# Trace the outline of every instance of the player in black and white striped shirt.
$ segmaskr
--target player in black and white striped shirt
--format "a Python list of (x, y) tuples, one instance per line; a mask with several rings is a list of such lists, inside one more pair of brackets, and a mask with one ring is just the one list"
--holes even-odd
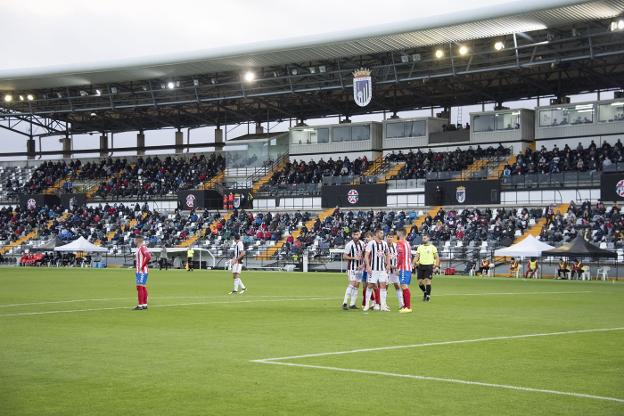
[(355, 305), (363, 267), (364, 267), (363, 261), (364, 245), (360, 238), (360, 230), (354, 230), (351, 235), (352, 240), (347, 243), (344, 250), (343, 259), (347, 261), (347, 273), (349, 284), (346, 290), (342, 307), (344, 310), (353, 309), (358, 309), (356, 305)]
[(233, 277), (233, 290), (228, 294), (243, 294), (246, 292), (246, 288), (240, 277), (242, 269), (242, 259), (245, 257), (246, 253), (244, 246), (244, 244), (240, 239), (240, 235), (236, 234), (234, 237), (235, 246), (234, 244), (234, 257), (231, 261), (231, 265)]
[(370, 297), (376, 286), (380, 286), (380, 309), (383, 311), (390, 311), (387, 305), (387, 289), (388, 277), (387, 270), (390, 269), (390, 256), (388, 244), (383, 238), (383, 230), (379, 228), (375, 230), (374, 239), (367, 244), (365, 251), (365, 262), (368, 275), (368, 282), (366, 298), (366, 304), (363, 311), (368, 311), (370, 308)]

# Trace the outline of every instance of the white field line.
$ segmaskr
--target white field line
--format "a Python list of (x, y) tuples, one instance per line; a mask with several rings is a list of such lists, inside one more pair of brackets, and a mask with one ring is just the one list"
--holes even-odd
[[(312, 297), (308, 298), (291, 298), (269, 299), (258, 299), (235, 301), (196, 302), (188, 303), (169, 304), (161, 305), (156, 305), (155, 308), (178, 307), (202, 305), (227, 304), (255, 303), (270, 302), (304, 301), (325, 300), (335, 300), (336, 298), (319, 297), (315, 298)], [(8, 317), (29, 316), (55, 314), (61, 314), (85, 312), (115, 310), (120, 310), (125, 309), (130, 310), (131, 306), (124, 306), (120, 307), (87, 308), (83, 309), (63, 310), (48, 311), (28, 312), (20, 312), (4, 314), (0, 314), (0, 317)]]
[[(576, 294), (593, 293), (589, 290), (581, 291), (552, 291), (530, 292), (494, 292), (472, 293), (443, 293), (435, 295), (435, 297), (460, 296), (497, 296), (520, 295), (538, 295), (561, 294)], [(76, 299), (53, 301), (47, 301), (27, 303), (5, 304), (0, 304), (0, 308), (4, 308), (53, 304), (74, 303), (98, 301), (110, 301), (119, 300), (132, 301), (132, 296), (121, 298), (105, 298), (83, 299)], [(150, 299), (217, 299), (223, 296), (177, 296), (173, 297), (167, 296), (159, 296), (157, 297), (150, 297)], [(246, 296), (257, 298), (299, 298), (304, 299), (317, 297), (303, 296), (276, 296), (268, 295), (264, 296), (254, 295), (248, 295)], [(412, 298), (416, 299), (420, 297), (417, 294)]]
[[(135, 300), (133, 296), (127, 296), (129, 297), (107, 298), (79, 299), (52, 301), (33, 302), (31, 303), (7, 304), (0, 304), (0, 308), (5, 308), (27, 306), (70, 303), (90, 302), (99, 301), (114, 301), (116, 300), (131, 301)], [(219, 299), (223, 298), (223, 294), (219, 296), (157, 296), (150, 297), (151, 300), (158, 299), (156, 300), (165, 299)], [(256, 298), (303, 298), (301, 299), (310, 298), (317, 298), (313, 296), (282, 296), (274, 295), (276, 296), (266, 295), (246, 295), (247, 297)]]
[(327, 370), (340, 372), (344, 372), (373, 375), (393, 377), (410, 379), (432, 381), (468, 385), (473, 385), (492, 388), (513, 390), (518, 391), (536, 393), (540, 393), (598, 400), (624, 403), (624, 399), (604, 396), (600, 396), (582, 393), (569, 392), (546, 389), (533, 388), (529, 387), (490, 383), (457, 379), (425, 376), (393, 373), (378, 371), (353, 369), (325, 366), (311, 365), (285, 362), (269, 361), (260, 361), (256, 360), (255, 362), (267, 364)]
[(489, 337), (469, 339), (422, 343), (405, 345), (377, 347), (373, 348), (357, 349), (343, 351), (316, 353), (292, 356), (268, 358), (251, 361), (262, 363), (273, 363), (279, 361), (318, 357), (332, 356), (368, 352), (394, 350), (438, 346), (460, 344), (476, 343), (503, 340), (510, 340), (532, 338), (563, 335), (604, 332), (619, 331), (624, 330), (624, 327), (587, 329), (544, 333), (538, 333), (517, 335)]

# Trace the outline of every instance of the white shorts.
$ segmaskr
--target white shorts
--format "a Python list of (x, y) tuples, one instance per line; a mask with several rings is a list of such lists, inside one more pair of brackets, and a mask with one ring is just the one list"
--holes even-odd
[(399, 284), (399, 278), (398, 273), (394, 272), (388, 275), (388, 280), (390, 284)]
[(240, 274), (242, 270), (242, 265), (241, 263), (237, 263), (232, 265), (232, 273), (235, 274)]
[(383, 271), (371, 271), (373, 272), (369, 274), (367, 281), (369, 283), (377, 284), (382, 283), (387, 283), (388, 281), (388, 276), (387, 272)]
[(361, 279), (362, 271), (358, 270), (348, 270), (347, 273), (349, 282), (359, 282)]

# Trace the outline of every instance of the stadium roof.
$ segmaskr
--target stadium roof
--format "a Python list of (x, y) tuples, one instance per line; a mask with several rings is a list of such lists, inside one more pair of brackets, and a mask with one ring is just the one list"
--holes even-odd
[(119, 61), (0, 71), (0, 90), (39, 89), (76, 86), (184, 76), (198, 74), (224, 72), (318, 60), (355, 56), (477, 39), (532, 31), (561, 25), (615, 17), (624, 12), (624, 0), (585, 1), (561, 0), (523, 0), (490, 7), (410, 20), (366, 29), (260, 43), (171, 55), (139, 58)]
[[(85, 65), (0, 71), (0, 92), (16, 97), (0, 111), (0, 119), (31, 121), (33, 115), (54, 121), (37, 120), (37, 126), (44, 129), (43, 134), (62, 134), (64, 129), (53, 123), (66, 123), (69, 133), (130, 131), (174, 127), (193, 127), (341, 115), (352, 115), (380, 111), (401, 111), (433, 106), (454, 106), (488, 102), (499, 102), (542, 95), (563, 95), (595, 90), (621, 88), (624, 83), (624, 32), (610, 31), (611, 20), (624, 14), (624, 0), (578, 1), (546, 0), (525, 0), (488, 8), (436, 16), (354, 31), (175, 55)], [(351, 72), (362, 66), (372, 69), (374, 98), (366, 108), (353, 104)], [(254, 82), (246, 82), (242, 74), (249, 69), (256, 73)], [(466, 44), (471, 52), (464, 56), (457, 52), (460, 44)], [(504, 42), (504, 50), (494, 51), (494, 41)], [(434, 53), (439, 49), (445, 55), (439, 59)]]

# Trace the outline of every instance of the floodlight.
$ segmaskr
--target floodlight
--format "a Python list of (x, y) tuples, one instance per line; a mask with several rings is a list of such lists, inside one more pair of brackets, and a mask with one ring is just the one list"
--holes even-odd
[(4, 101), (8, 103), (8, 102), (12, 102), (13, 98), (12, 95), (8, 94), (6, 94), (4, 98)]
[(28, 101), (32, 101), (34, 100), (34, 96), (32, 94), (28, 94), (26, 97)]
[(20, 101), (24, 101), (24, 96), (23, 95), (19, 95), (19, 99)]
[(168, 89), (174, 89), (175, 87), (175, 86), (174, 82), (170, 81), (166, 84)]
[(247, 82), (253, 82), (255, 79), (256, 75), (251, 71), (247, 71), (244, 75), (244, 80)]
[(461, 45), (458, 51), (460, 56), (464, 56), (468, 54), (469, 50), (467, 46), (463, 45)]
[(500, 51), (504, 49), (505, 47), (504, 43), (502, 41), (498, 41), (494, 44), (494, 48), (496, 51)]
[(440, 59), (444, 57), (444, 51), (441, 49), (437, 49), (435, 52), (435, 57), (438, 59)]
[(96, 96), (101, 96), (101, 91), (100, 89), (96, 89), (95, 92)]

